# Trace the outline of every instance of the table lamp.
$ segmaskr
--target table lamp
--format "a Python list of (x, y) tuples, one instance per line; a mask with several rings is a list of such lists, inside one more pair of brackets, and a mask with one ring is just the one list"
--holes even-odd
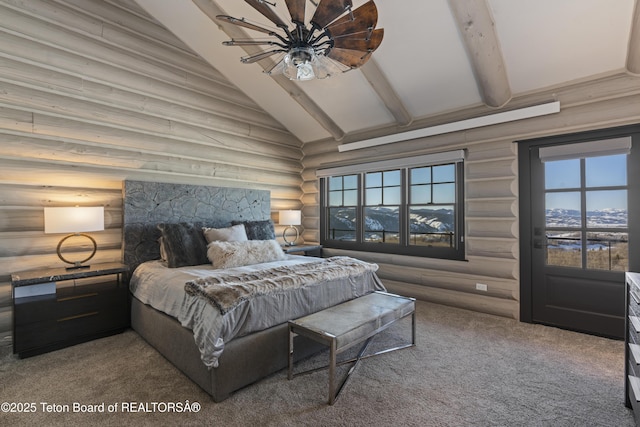
[[(301, 225), (301, 210), (280, 210), (279, 213), (279, 223), (282, 225), (287, 225), (283, 231), (283, 240), (287, 246), (294, 246), (299, 237), (299, 232), (295, 225)], [(295, 238), (292, 242), (287, 239), (287, 232), (290, 228), (295, 230)]]

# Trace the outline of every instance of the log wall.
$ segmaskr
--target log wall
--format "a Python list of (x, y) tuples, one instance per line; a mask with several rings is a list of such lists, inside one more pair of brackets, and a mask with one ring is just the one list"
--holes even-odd
[[(95, 262), (120, 261), (121, 255), (122, 180), (128, 179), (262, 189), (271, 190), (272, 210), (301, 208), (301, 143), (265, 112), (130, 0), (0, 0), (0, 345), (10, 345), (12, 324), (10, 273), (28, 269), (62, 265), (55, 252), (57, 243), (63, 236), (43, 234), (43, 206), (105, 206), (105, 232), (92, 233), (99, 244)], [(83, 240), (65, 247), (65, 252), (86, 249)]]

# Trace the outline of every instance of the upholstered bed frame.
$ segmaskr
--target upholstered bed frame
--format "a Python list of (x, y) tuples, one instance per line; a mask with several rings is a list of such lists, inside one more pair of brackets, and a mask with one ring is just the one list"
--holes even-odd
[[(234, 220), (245, 221), (270, 219), (270, 195), (269, 191), (133, 181), (125, 181), (123, 187), (123, 254), (124, 262), (133, 271), (140, 263), (160, 257), (158, 241), (160, 234), (156, 224), (185, 222), (212, 227), (226, 227)], [(131, 327), (180, 370), (213, 397), (214, 401), (219, 402), (227, 398), (233, 392), (260, 379), (286, 367), (288, 360), (288, 329), (286, 323), (259, 332), (237, 338), (226, 344), (217, 368), (209, 369), (203, 364), (191, 330), (183, 327), (173, 318), (160, 312), (132, 297), (131, 306)], [(319, 345), (302, 337), (296, 337), (296, 358), (303, 358), (320, 349)]]

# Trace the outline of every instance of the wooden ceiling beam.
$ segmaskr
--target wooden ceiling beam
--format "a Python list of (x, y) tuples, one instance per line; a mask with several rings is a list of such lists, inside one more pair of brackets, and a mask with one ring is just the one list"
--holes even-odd
[(448, 0), (451, 9), (456, 23), (462, 36), (483, 102), (490, 107), (502, 107), (510, 100), (512, 96), (505, 65), (494, 23), (486, 0)]
[(640, 2), (636, 1), (635, 8), (633, 14), (628, 49), (626, 67), (628, 72), (636, 75), (640, 75)]
[(398, 95), (393, 88), (389, 81), (373, 58), (370, 58), (360, 69), (364, 76), (383, 102), (388, 111), (393, 115), (398, 125), (403, 127), (411, 124), (413, 119)]
[(299, 88), (297, 84), (292, 81), (282, 74), (271, 76), (282, 88), (288, 92), (290, 97), (294, 99), (300, 106), (326, 130), (327, 130), (336, 141), (340, 141), (344, 139), (345, 133), (303, 90)]

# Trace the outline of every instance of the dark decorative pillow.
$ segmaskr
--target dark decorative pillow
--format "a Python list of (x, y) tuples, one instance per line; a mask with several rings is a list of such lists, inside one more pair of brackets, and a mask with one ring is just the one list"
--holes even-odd
[(163, 223), (158, 225), (158, 229), (162, 232), (162, 240), (165, 252), (166, 261), (169, 268), (208, 264), (206, 241), (200, 227), (185, 223), (167, 224)]
[(275, 234), (273, 221), (269, 219), (270, 220), (256, 221), (232, 221), (232, 225), (243, 224), (245, 228), (248, 240), (271, 240), (275, 239)]

